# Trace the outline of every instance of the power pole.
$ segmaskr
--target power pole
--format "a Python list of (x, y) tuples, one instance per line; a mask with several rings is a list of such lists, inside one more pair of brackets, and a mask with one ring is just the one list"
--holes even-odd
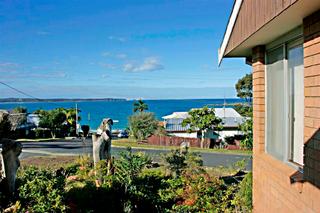
[(224, 114), (224, 119), (225, 117), (225, 113), (226, 103), (226, 99), (224, 95), (224, 102), (223, 106)]
[(76, 136), (78, 136), (78, 111), (77, 102), (76, 105)]

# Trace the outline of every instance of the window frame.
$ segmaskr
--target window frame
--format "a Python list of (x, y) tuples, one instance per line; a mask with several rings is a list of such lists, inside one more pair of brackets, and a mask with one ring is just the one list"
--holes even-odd
[[(293, 90), (294, 89), (292, 79), (292, 74), (289, 69), (288, 62), (288, 57), (285, 58), (287, 64), (288, 80), (288, 89), (289, 109), (289, 141), (288, 158), (289, 162), (294, 164), (300, 167), (302, 167), (304, 163), (304, 161), (302, 165), (294, 161), (294, 153), (293, 148), (295, 140), (294, 137), (294, 97), (297, 95), (294, 95), (292, 99), (290, 96), (290, 92), (289, 90)], [(299, 38), (289, 42), (286, 46), (286, 56), (290, 55), (289, 54), (289, 50), (294, 48), (297, 47), (302, 46), (303, 48), (303, 38), (301, 37)]]
[[(289, 49), (298, 46), (303, 45), (303, 32), (301, 26), (292, 31), (270, 43), (271, 44), (266, 45), (265, 60), (265, 123), (265, 152), (269, 155), (297, 169), (301, 168), (303, 166), (293, 161), (293, 151), (292, 147), (294, 144), (293, 132), (292, 128), (294, 128), (293, 119), (293, 113), (292, 106), (294, 100), (290, 96), (290, 90), (292, 90), (291, 74), (289, 69), (288, 62), (288, 55)], [(267, 65), (268, 59), (268, 53), (271, 52), (281, 47), (282, 47), (283, 55), (283, 63), (284, 91), (285, 95), (284, 99), (285, 107), (285, 122), (284, 133), (285, 143), (284, 148), (283, 159), (279, 159), (271, 153), (268, 153), (268, 148), (267, 148), (269, 136), (268, 127), (269, 129), (268, 113), (269, 115), (268, 104), (268, 69)]]

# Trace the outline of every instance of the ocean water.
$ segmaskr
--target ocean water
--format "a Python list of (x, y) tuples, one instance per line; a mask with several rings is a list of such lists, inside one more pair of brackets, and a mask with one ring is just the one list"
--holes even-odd
[[(81, 119), (80, 124), (83, 125), (85, 124), (90, 125), (91, 129), (96, 129), (104, 118), (108, 117), (119, 122), (114, 123), (113, 129), (123, 129), (127, 127), (127, 119), (133, 112), (133, 101), (84, 101), (82, 102), (46, 102), (24, 103), (0, 103), (0, 109), (5, 109), (9, 110), (14, 108), (18, 106), (27, 107), (28, 112), (32, 112), (38, 109), (50, 110), (55, 108), (62, 107), (68, 108), (72, 107), (74, 108), (76, 104), (81, 111), (80, 115)], [(178, 111), (188, 111), (193, 108), (199, 108), (207, 105), (214, 104), (223, 104), (225, 100), (227, 104), (238, 103), (243, 101), (239, 99), (191, 99), (189, 100), (145, 100), (149, 107), (149, 112), (154, 112), (156, 117), (161, 121), (161, 117)]]

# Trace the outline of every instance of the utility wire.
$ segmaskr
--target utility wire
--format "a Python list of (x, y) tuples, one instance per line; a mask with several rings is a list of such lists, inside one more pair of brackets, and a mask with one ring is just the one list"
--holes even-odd
[[(17, 92), (26, 96), (34, 99), (40, 102), (43, 102), (43, 100), (34, 96), (31, 95), (16, 88), (11, 86), (6, 83), (0, 81), (0, 85), (1, 84)], [(59, 107), (60, 107), (62, 106), (57, 104), (53, 102), (51, 103)]]
[(0, 81), (0, 85), (1, 84), (13, 90), (26, 96), (30, 97), (39, 101), (41, 101), (41, 99), (37, 98), (22, 91), (9, 85), (5, 83)]

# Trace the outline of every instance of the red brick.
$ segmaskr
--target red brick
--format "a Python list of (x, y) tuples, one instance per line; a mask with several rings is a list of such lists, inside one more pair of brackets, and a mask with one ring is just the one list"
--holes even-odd
[(315, 54), (317, 55), (308, 56), (304, 58), (304, 65), (305, 67), (309, 67), (311, 66), (320, 64), (320, 54)]
[(304, 48), (304, 56), (306, 57), (311, 56), (316, 54), (320, 54), (320, 41), (319, 43), (315, 43), (312, 45), (308, 47)]
[[(304, 85), (305, 87), (309, 87), (320, 86), (320, 73), (319, 74), (319, 75), (307, 77), (304, 80)], [(319, 71), (320, 72), (320, 68)]]
[(320, 65), (318, 64), (313, 64), (312, 66), (306, 67), (304, 69), (304, 76), (306, 77), (319, 76), (320, 74)]
[(320, 108), (314, 107), (309, 107), (307, 106), (304, 111), (305, 117), (309, 117), (313, 118), (311, 117), (316, 118), (320, 118)]

